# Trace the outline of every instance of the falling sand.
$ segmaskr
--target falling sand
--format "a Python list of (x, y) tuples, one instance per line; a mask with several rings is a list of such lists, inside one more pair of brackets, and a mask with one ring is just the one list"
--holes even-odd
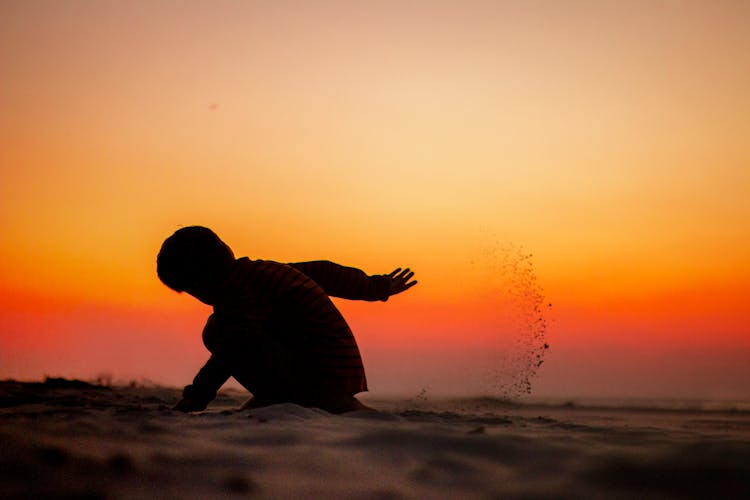
[(493, 257), (493, 261), (497, 263), (497, 269), (493, 269), (492, 276), (501, 283), (494, 291), (505, 304), (504, 313), (509, 330), (496, 332), (501, 336), (512, 338), (512, 342), (505, 352), (497, 354), (493, 367), (489, 370), (487, 386), (488, 394), (507, 399), (512, 399), (532, 393), (532, 380), (543, 363), (545, 353), (549, 346), (546, 336), (548, 325), (547, 314), (552, 307), (550, 303), (545, 304), (543, 289), (537, 279), (532, 260), (533, 255), (524, 251), (523, 247), (508, 246), (498, 249)]
[[(410, 329), (404, 330), (404, 336), (417, 335), (421, 342), (406, 354), (399, 352), (398, 347), (387, 353), (392, 358), (389, 367), (397, 362), (409, 368), (404, 373), (402, 384), (417, 381), (405, 392), (392, 392), (416, 403), (447, 396), (470, 397), (481, 396), (512, 401), (532, 394), (534, 378), (542, 367), (549, 345), (547, 334), (552, 305), (545, 300), (544, 291), (537, 278), (531, 254), (521, 246), (496, 243), (475, 254), (472, 262), (475, 266), (474, 273), (466, 277), (466, 293), (474, 305), (467, 307), (457, 304), (446, 303), (440, 310), (430, 311), (431, 321), (422, 329), (417, 325), (416, 333)], [(378, 379), (385, 371), (382, 360), (369, 366), (369, 375), (374, 375), (375, 383), (371, 384), (373, 395), (377, 397), (384, 393)], [(430, 339), (442, 336), (461, 339), (451, 345), (448, 351), (434, 346)]]

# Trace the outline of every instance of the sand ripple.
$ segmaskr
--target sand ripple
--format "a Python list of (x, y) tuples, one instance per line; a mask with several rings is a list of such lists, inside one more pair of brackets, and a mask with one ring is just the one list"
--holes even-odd
[(155, 387), (103, 387), (74, 384), (28, 384), (1, 382), (0, 393), (0, 497), (5, 498), (319, 498), (597, 498), (747, 498), (750, 491), (750, 413), (742, 411), (601, 408), (472, 401), (434, 402), (432, 407), (406, 408), (398, 401), (371, 401), (381, 412), (358, 412), (338, 416), (289, 404), (244, 411), (237, 410), (246, 396), (237, 392), (224, 392), (208, 413), (185, 415), (168, 409), (179, 398), (178, 390)]

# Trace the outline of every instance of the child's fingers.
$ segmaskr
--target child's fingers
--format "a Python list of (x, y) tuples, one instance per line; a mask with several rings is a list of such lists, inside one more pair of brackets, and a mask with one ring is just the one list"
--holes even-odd
[(408, 282), (414, 276), (414, 272), (410, 271), (407, 267), (407, 269), (403, 271), (400, 275), (396, 276), (394, 279), (404, 284)]
[[(399, 275), (395, 277), (398, 279), (404, 279), (405, 276), (409, 274), (410, 274), (410, 268), (406, 268), (398, 274)], [(411, 274), (413, 274), (412, 272)]]
[(391, 285), (392, 293), (399, 293), (408, 289), (417, 284), (417, 281), (411, 281), (415, 273), (409, 268), (403, 269), (399, 267), (386, 276), (392, 281)]

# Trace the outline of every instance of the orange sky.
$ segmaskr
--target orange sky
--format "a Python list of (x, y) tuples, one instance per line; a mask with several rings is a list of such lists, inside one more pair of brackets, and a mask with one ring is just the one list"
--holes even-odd
[(162, 239), (181, 225), (202, 224), (212, 227), (241, 255), (287, 261), (327, 258), (377, 274), (407, 264), (417, 269), (420, 286), (386, 304), (341, 304), (360, 341), (373, 392), (482, 390), (481, 376), (467, 369), (482, 355), (487, 369), (519, 335), (508, 322), (507, 259), (528, 251), (537, 281), (514, 290), (543, 288), (549, 347), (533, 385), (537, 395), (750, 397), (750, 308), (740, 301), (750, 292), (750, 33), (750, 7), (744, 1), (528, 2), (460, 1), (388, 2), (161, 2), (6, 1), (0, 4), (0, 377), (37, 378), (48, 375), (87, 377), (107, 372), (120, 379), (144, 377), (174, 385), (186, 384), (206, 357), (198, 336), (207, 308), (170, 292), (155, 279), (154, 258)]

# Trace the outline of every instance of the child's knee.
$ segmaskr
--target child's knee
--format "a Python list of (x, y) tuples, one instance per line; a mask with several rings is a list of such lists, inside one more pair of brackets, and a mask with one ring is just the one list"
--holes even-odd
[(225, 339), (222, 334), (220, 322), (215, 314), (211, 314), (207, 320), (202, 333), (202, 339), (205, 346), (210, 352), (214, 352), (224, 345)]
[(222, 348), (241, 349), (241, 346), (250, 343), (253, 332), (253, 324), (246, 318), (241, 315), (219, 314), (214, 313), (210, 315), (204, 327), (202, 335), (203, 343), (209, 351), (214, 352), (218, 349)]

